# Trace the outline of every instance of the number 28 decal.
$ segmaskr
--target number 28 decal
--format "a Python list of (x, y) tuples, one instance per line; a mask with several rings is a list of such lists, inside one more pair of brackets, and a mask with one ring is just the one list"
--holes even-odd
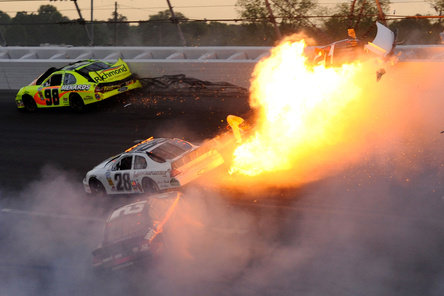
[(54, 105), (59, 105), (60, 103), (59, 93), (57, 88), (52, 88), (54, 89), (45, 89), (44, 94), (44, 96), (46, 100), (46, 104), (47, 106)]
[(116, 187), (117, 191), (122, 191), (126, 190), (127, 191), (131, 190), (131, 186), (129, 173), (125, 173), (121, 174), (122, 173), (116, 173), (114, 176), (114, 180), (117, 181), (117, 185)]

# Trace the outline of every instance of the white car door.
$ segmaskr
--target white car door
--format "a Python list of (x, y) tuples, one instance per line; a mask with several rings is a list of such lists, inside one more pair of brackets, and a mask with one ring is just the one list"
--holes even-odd
[(126, 154), (121, 156), (116, 163), (112, 168), (110, 174), (111, 179), (115, 186), (115, 190), (120, 193), (128, 193), (133, 191), (133, 187), (131, 183), (132, 175), (132, 169), (133, 155), (129, 154), (130, 155)]
[(136, 154), (133, 161), (134, 163), (131, 178), (133, 186), (133, 189), (138, 192), (143, 192), (142, 183), (142, 181), (145, 175), (146, 175), (146, 171), (148, 167), (147, 161), (147, 157), (142, 154)]

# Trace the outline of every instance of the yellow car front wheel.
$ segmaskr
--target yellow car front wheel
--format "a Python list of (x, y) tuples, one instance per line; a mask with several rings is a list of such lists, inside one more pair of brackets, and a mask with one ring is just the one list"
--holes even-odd
[(27, 95), (23, 95), (22, 98), (22, 99), (24, 106), (24, 111), (29, 112), (29, 113), (36, 112), (37, 108), (36, 102), (34, 100), (31, 96)]

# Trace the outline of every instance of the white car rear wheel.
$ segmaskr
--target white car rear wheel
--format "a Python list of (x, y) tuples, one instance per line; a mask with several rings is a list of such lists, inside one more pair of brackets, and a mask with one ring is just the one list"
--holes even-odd
[(153, 194), (158, 192), (159, 190), (158, 186), (157, 185), (152, 179), (148, 178), (144, 178), (142, 181), (142, 185), (143, 191), (144, 193), (148, 193)]

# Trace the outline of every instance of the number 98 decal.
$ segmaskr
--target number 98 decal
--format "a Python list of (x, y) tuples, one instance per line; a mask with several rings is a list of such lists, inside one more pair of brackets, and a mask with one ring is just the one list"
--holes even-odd
[(129, 191), (131, 190), (131, 186), (129, 173), (125, 173), (121, 174), (122, 173), (116, 173), (114, 176), (114, 180), (118, 182), (117, 183), (116, 187), (117, 191)]
[(57, 88), (49, 89), (49, 88), (44, 90), (44, 96), (46, 100), (46, 105), (48, 106), (55, 105), (59, 105), (60, 103), (59, 93)]

